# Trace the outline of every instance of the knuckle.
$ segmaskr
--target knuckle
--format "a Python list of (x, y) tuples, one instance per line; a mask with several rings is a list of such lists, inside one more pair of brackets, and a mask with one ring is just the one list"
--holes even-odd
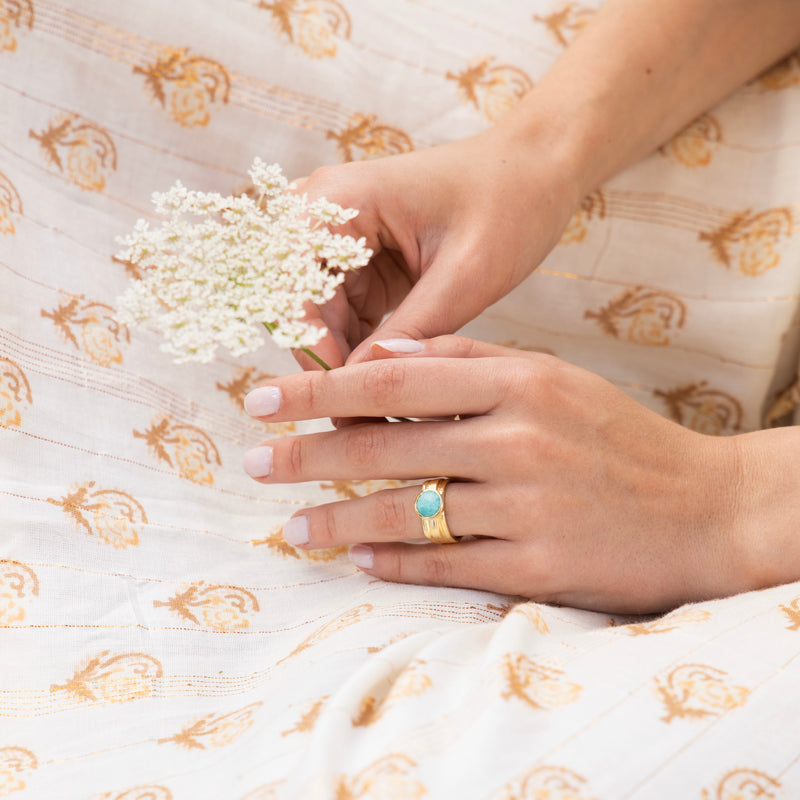
[(425, 553), (422, 559), (422, 579), (425, 584), (436, 585), (450, 585), (452, 581), (453, 570), (451, 560), (444, 548), (448, 545), (441, 545), (435, 548), (427, 548), (433, 552)]
[(505, 395), (510, 399), (527, 403), (543, 401), (552, 391), (558, 380), (559, 362), (557, 358), (542, 354), (534, 358), (519, 359), (515, 358), (510, 360), (499, 379)]
[(374, 496), (375, 503), (373, 525), (374, 529), (381, 534), (388, 535), (405, 531), (407, 520), (406, 508), (393, 491), (381, 491)]
[(336, 510), (336, 504), (332, 504), (320, 509), (322, 512), (321, 524), (317, 527), (315, 534), (315, 545), (320, 548), (326, 548), (338, 546), (342, 541), (339, 535), (339, 529)]
[(298, 436), (287, 439), (287, 450), (286, 457), (283, 461), (284, 467), (287, 477), (294, 478), (302, 477), (306, 459), (306, 444), (302, 436)]
[(295, 397), (305, 411), (312, 417), (316, 416), (321, 405), (323, 393), (322, 381), (325, 377), (324, 373), (310, 372), (300, 373), (301, 379), (298, 386), (295, 390)]
[(507, 365), (511, 368), (502, 369), (496, 379), (504, 398), (516, 402), (520, 401), (526, 403), (531, 401), (534, 385), (530, 371), (525, 362)]
[(438, 341), (446, 352), (453, 357), (473, 358), (478, 352), (478, 347), (480, 343), (469, 337), (454, 334), (452, 335), (446, 335), (438, 338)]
[(324, 192), (329, 189), (332, 184), (335, 184), (337, 168), (332, 165), (323, 165), (313, 170), (308, 177), (305, 187), (308, 190), (309, 194), (313, 193)]
[(407, 382), (407, 373), (405, 367), (400, 360), (390, 360), (373, 361), (364, 376), (362, 390), (364, 397), (373, 402), (381, 402), (391, 397), (395, 397), (402, 392)]
[(412, 582), (404, 566), (404, 558), (400, 547), (393, 545), (383, 546), (377, 553), (376, 562), (376, 567), (379, 567), (380, 575), (386, 580), (403, 583)]
[(345, 164), (331, 165), (323, 165), (313, 170), (301, 188), (312, 200), (322, 198), (335, 202), (343, 207), (354, 207), (364, 209), (367, 204), (365, 197), (371, 182), (367, 178), (375, 169), (366, 162), (349, 162)]
[(344, 453), (348, 463), (356, 467), (364, 467), (371, 464), (380, 459), (386, 448), (386, 442), (384, 434), (377, 425), (365, 425), (352, 428), (347, 431), (344, 443)]
[[(490, 435), (481, 441), (482, 446), (491, 449), (496, 449), (500, 452), (508, 453), (513, 459), (513, 463), (508, 465), (513, 474), (528, 467), (530, 459), (540, 454), (540, 441), (541, 435), (538, 427), (524, 420), (516, 420), (504, 425), (502, 430), (492, 431)], [(498, 473), (504, 468), (499, 466)]]

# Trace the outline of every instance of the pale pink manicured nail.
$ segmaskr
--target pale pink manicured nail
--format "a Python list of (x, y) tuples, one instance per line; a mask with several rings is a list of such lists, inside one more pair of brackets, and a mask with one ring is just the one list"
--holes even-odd
[(250, 415), (256, 417), (266, 416), (276, 413), (280, 407), (281, 399), (281, 393), (279, 387), (269, 386), (265, 386), (256, 389), (250, 392), (244, 399), (244, 407), (246, 412)]
[(372, 347), (378, 347), (392, 353), (410, 354), (422, 352), (424, 346), (421, 342), (410, 339), (387, 339), (385, 340), (379, 340), (372, 343)]
[(354, 545), (349, 550), (348, 556), (351, 562), (356, 566), (363, 569), (372, 569), (374, 566), (374, 551), (372, 547), (365, 545)]
[(247, 474), (254, 478), (266, 477), (271, 473), (272, 465), (273, 449), (269, 446), (263, 446), (249, 450), (244, 456), (243, 462), (244, 468)]
[(287, 521), (283, 528), (283, 536), (287, 543), (294, 546), (305, 544), (309, 541), (309, 527), (307, 517), (302, 515), (294, 517)]

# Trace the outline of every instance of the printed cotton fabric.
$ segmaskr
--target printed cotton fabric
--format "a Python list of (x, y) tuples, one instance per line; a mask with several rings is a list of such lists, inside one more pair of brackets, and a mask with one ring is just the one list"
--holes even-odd
[[(276, 798), (470, 798), (560, 800), (791, 798), (800, 797), (800, 584), (685, 607), (656, 619), (624, 619), (471, 591), (386, 584), (357, 572), (341, 551), (299, 552), (283, 543), (280, 525), (299, 508), (392, 485), (344, 481), (270, 488), (253, 483), (241, 470), (242, 453), (265, 438), (323, 426), (264, 426), (243, 414), (242, 396), (266, 377), (296, 369), (291, 357), (268, 346), (248, 358), (176, 367), (160, 350), (156, 335), (118, 325), (113, 309), (134, 268), (115, 259), (116, 238), (151, 213), (150, 193), (180, 180), (190, 187), (227, 193), (247, 188), (246, 169), (257, 154), (297, 178), (322, 164), (383, 156), (461, 138), (487, 127), (534, 85), (595, 9), (590, 2), (493, 3), (476, 0), (226, 0), (114, 3), (99, 0), (0, 0), (0, 691), (0, 797), (21, 800), (272, 800)], [(728, 435), (787, 420), (796, 404), (800, 262), (800, 57), (796, 53), (704, 115), (655, 154), (586, 198), (555, 251), (526, 283), (467, 329), (487, 340), (547, 351), (601, 373), (643, 403), (698, 431)]]

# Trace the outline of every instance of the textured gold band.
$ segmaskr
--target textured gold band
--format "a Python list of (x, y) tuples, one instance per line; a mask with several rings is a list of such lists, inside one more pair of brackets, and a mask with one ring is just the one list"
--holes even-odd
[(447, 544), (456, 543), (460, 541), (450, 533), (445, 516), (445, 489), (449, 482), (449, 478), (438, 478), (425, 481), (415, 501), (415, 510), (422, 522), (423, 535), (432, 542), (438, 544)]

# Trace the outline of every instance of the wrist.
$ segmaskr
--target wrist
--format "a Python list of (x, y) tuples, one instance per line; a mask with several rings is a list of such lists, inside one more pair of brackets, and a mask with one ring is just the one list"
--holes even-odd
[(797, 478), (798, 456), (800, 452), (800, 427), (787, 427), (740, 435), (731, 442), (736, 445), (739, 475), (736, 501), (736, 512), (733, 523), (734, 544), (740, 556), (740, 575), (745, 584), (744, 589), (758, 589), (800, 580), (800, 489)]
[(648, 93), (647, 81), (621, 80), (612, 69), (587, 71), (587, 60), (582, 57), (568, 58), (573, 54), (568, 50), (562, 58), (524, 98), (495, 125), (495, 133), (522, 150), (543, 150), (574, 189), (578, 203), (601, 185), (660, 145), (672, 129), (665, 130), (661, 105), (643, 101), (642, 96)]
[(568, 209), (565, 222), (595, 186), (590, 184), (596, 167), (587, 138), (577, 122), (574, 111), (541, 102), (535, 88), (516, 108), (509, 112), (493, 127), (477, 137), (487, 139), (492, 152), (504, 153), (508, 159), (517, 165), (519, 177), (531, 187), (558, 186), (558, 197), (552, 200)]

